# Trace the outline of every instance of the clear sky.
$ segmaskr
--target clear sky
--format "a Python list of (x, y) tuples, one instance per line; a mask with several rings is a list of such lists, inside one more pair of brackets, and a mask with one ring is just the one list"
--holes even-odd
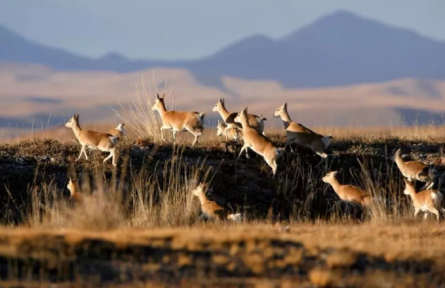
[(249, 35), (260, 33), (273, 37), (281, 37), (311, 22), (324, 15), (341, 9), (397, 26), (409, 28), (436, 39), (445, 41), (445, 0), (0, 0), (0, 23), (31, 39), (48, 45), (65, 48), (71, 51), (90, 56), (100, 56), (111, 51), (116, 51), (130, 57), (152, 59), (184, 59), (201, 57), (212, 53), (231, 42)]

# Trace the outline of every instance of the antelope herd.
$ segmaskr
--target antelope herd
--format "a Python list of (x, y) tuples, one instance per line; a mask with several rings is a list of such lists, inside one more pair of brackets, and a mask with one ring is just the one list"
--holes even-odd
[[(299, 123), (292, 121), (287, 109), (287, 102), (276, 109), (272, 116), (282, 119), (286, 135), (285, 148), (278, 147), (264, 134), (264, 123), (267, 119), (263, 117), (248, 113), (248, 107), (237, 113), (230, 113), (226, 108), (224, 98), (220, 98), (211, 111), (219, 113), (223, 121), (218, 120), (217, 131), (217, 136), (224, 136), (227, 141), (238, 142), (242, 140), (243, 144), (237, 159), (245, 152), (246, 158), (250, 158), (246, 150), (250, 149), (264, 158), (265, 162), (271, 167), (274, 178), (277, 171), (279, 158), (283, 155), (288, 146), (293, 154), (292, 142), (308, 148), (322, 158), (318, 165), (329, 158), (326, 151), (332, 139), (330, 135), (324, 136), (315, 132)], [(404, 161), (400, 149), (395, 152), (394, 160), (405, 181), (405, 187), (404, 194), (409, 195), (415, 208), (414, 217), (421, 211), (435, 214), (438, 222), (440, 218), (440, 212), (445, 212), (443, 205), (444, 196), (440, 191), (432, 189), (437, 172), (424, 163), (417, 161)], [(160, 129), (162, 140), (164, 141), (164, 130), (172, 130), (173, 140), (176, 141), (176, 133), (180, 131), (188, 131), (195, 137), (191, 147), (195, 146), (204, 129), (204, 119), (205, 113), (188, 111), (167, 111), (164, 101), (165, 93), (161, 97), (158, 93), (151, 110), (158, 112), (162, 122)], [(82, 130), (79, 124), (79, 115), (75, 113), (65, 126), (72, 129), (82, 147), (77, 162), (83, 154), (88, 161), (86, 147), (95, 150), (99, 150), (110, 153), (104, 160), (104, 163), (111, 158), (113, 167), (117, 165), (115, 152), (117, 141), (125, 135), (124, 124), (120, 124), (106, 133), (87, 130)], [(372, 194), (352, 185), (341, 185), (336, 177), (338, 171), (331, 171), (321, 178), (323, 182), (330, 184), (337, 195), (343, 201), (365, 207), (370, 207), (374, 203)], [(228, 213), (220, 206), (216, 202), (208, 200), (206, 194), (208, 184), (201, 183), (192, 191), (192, 195), (198, 197), (201, 203), (202, 217), (206, 219), (240, 221), (243, 217), (241, 213), (232, 214)], [(77, 183), (70, 178), (67, 188), (70, 190), (71, 196), (74, 200), (81, 198)], [(426, 182), (421, 191), (417, 192), (415, 186), (415, 181)], [(424, 214), (426, 219), (428, 214)]]

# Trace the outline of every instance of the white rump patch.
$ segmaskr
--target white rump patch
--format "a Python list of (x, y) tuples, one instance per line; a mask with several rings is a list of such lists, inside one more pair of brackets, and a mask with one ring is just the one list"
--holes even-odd
[(432, 192), (431, 195), (431, 196), (433, 200), (437, 200), (439, 197), (437, 193), (436, 192)]
[(228, 220), (231, 220), (237, 222), (241, 222), (243, 218), (243, 217), (242, 213), (238, 213), (234, 214), (229, 214), (227, 217)]

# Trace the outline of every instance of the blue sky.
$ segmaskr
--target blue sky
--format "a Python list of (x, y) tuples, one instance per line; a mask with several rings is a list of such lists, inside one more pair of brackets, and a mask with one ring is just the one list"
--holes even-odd
[(445, 41), (445, 1), (441, 0), (152, 0), (0, 0), (0, 23), (35, 41), (57, 47), (61, 47), (77, 53), (97, 57), (111, 51), (116, 51), (130, 57), (152, 59), (184, 59), (197, 58), (208, 55), (234, 41), (249, 35), (260, 33), (273, 37), (281, 37), (327, 14), (341, 9), (397, 26), (409, 28), (436, 39)]

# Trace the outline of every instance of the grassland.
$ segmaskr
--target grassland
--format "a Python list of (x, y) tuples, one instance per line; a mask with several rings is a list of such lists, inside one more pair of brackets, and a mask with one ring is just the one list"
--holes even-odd
[[(61, 72), (37, 65), (20, 64), (0, 64), (0, 102), (0, 129), (8, 129), (7, 134), (0, 130), (0, 140), (23, 134), (32, 129), (37, 130), (63, 124), (72, 114), (81, 112), (83, 123), (94, 123), (115, 122), (119, 120), (115, 113), (110, 113), (110, 107), (118, 111), (132, 104), (136, 97), (134, 91), (143, 94), (144, 90), (168, 92), (167, 103), (171, 108), (207, 112), (207, 118), (219, 116), (210, 112), (217, 99), (225, 97), (229, 111), (239, 110), (248, 105), (252, 113), (265, 115), (268, 119), (268, 126), (281, 123), (272, 119), (272, 112), (284, 102), (288, 102), (289, 111), (294, 120), (312, 127), (321, 126), (350, 126), (363, 127), (387, 125), (414, 124), (443, 123), (445, 91), (445, 81), (402, 79), (381, 83), (310, 89), (299, 89), (284, 87), (278, 82), (265, 80), (257, 81), (223, 77), (219, 88), (202, 85), (188, 70), (166, 69), (161, 68), (127, 73), (116, 73), (103, 71), (89, 72), (80, 71)], [(151, 93), (150, 98), (154, 99), (155, 95)]]
[[(227, 148), (210, 128), (195, 149), (188, 148), (192, 137), (184, 133), (179, 140), (179, 145), (158, 142), (152, 126), (146, 127), (147, 122), (131, 122), (133, 134), (119, 144), (120, 158), (117, 169), (101, 163), (102, 152), (90, 152), (92, 160), (75, 162), (80, 147), (72, 141), (60, 142), (50, 139), (33, 139), (0, 146), (0, 214), (3, 224), (0, 240), (0, 278), (11, 287), (47, 285), (90, 287), (162, 287), (166, 286), (205, 287), (439, 287), (445, 283), (443, 235), (445, 228), (431, 217), (427, 220), (413, 219), (410, 200), (403, 193), (403, 180), (391, 158), (395, 150), (401, 147), (414, 158), (435, 166), (440, 176), (435, 186), (440, 189), (445, 169), (442, 151), (443, 138), (440, 127), (349, 129), (318, 129), (335, 136), (335, 140), (330, 149), (329, 167), (313, 167), (320, 160), (308, 150), (297, 148), (297, 154), (287, 153), (280, 162), (276, 179), (270, 178), (270, 169), (260, 157), (235, 159), (237, 146)], [(208, 196), (227, 209), (245, 214), (246, 218), (241, 224), (204, 222), (199, 217), (200, 209), (198, 201), (189, 194), (193, 186), (202, 181), (212, 183)], [(321, 179), (327, 170), (340, 170), (340, 182), (356, 184), (368, 190), (379, 202), (378, 206), (366, 211), (342, 202)], [(69, 201), (66, 186), (68, 175), (76, 176), (82, 184), (82, 193), (96, 195), (81, 205), (74, 205)], [(267, 134), (281, 147), (284, 143), (284, 136), (278, 129)]]

